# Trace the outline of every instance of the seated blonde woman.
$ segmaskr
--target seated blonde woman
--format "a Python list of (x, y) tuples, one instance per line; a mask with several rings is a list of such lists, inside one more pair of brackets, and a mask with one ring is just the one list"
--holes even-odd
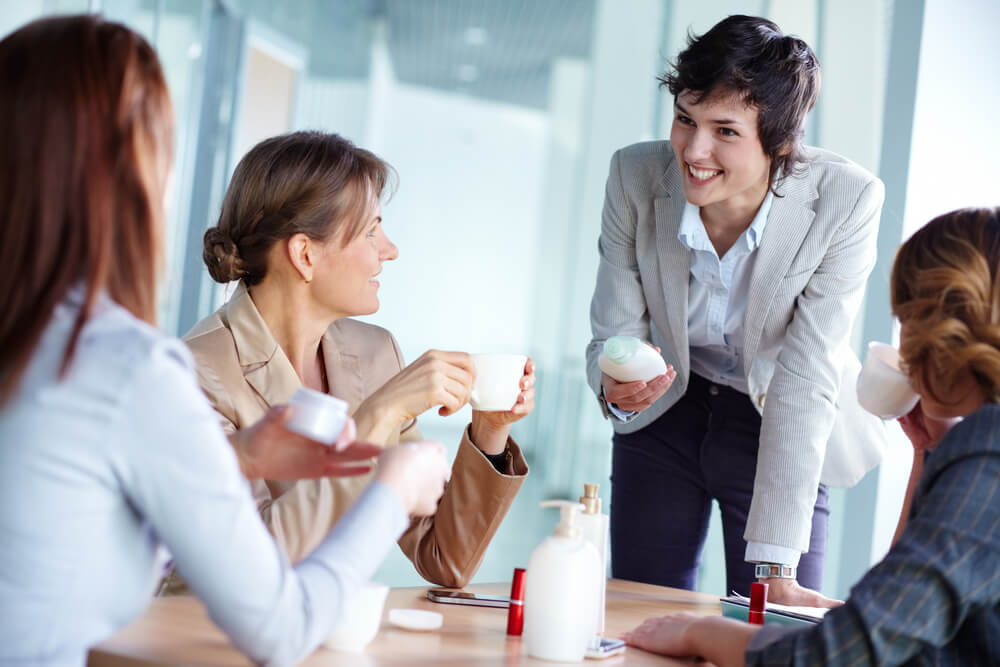
[(903, 244), (896, 257), (891, 280), (892, 307), (901, 324), (900, 354), (914, 387), (921, 395), (919, 407), (902, 423), (917, 452), (918, 483), (909, 487), (905, 520), (889, 553), (854, 586), (846, 603), (828, 613), (816, 627), (793, 630), (754, 626), (719, 617), (698, 617), (683, 614), (648, 620), (625, 636), (629, 643), (650, 651), (677, 656), (701, 656), (721, 667), (732, 665), (1000, 665), (1000, 519), (1000, 287), (1000, 209), (964, 209), (934, 219)]
[[(440, 415), (452, 415), (468, 402), (475, 371), (468, 353), (431, 351), (405, 366), (397, 342), (387, 330), (350, 318), (377, 312), (381, 264), (399, 256), (382, 226), (381, 198), (394, 172), (385, 161), (333, 133), (297, 132), (265, 140), (250, 150), (237, 166), (224, 200), (218, 224), (205, 233), (204, 258), (213, 279), (223, 283), (239, 281), (231, 298), (219, 310), (196, 325), (185, 338), (196, 359), (200, 384), (230, 433), (258, 420), (271, 405), (286, 402), (301, 385), (345, 399), (358, 426), (358, 439), (385, 445), (421, 440), (416, 416), (438, 405)], [(534, 404), (533, 362), (527, 362), (517, 403), (509, 412), (474, 412), (454, 460), (451, 478), (434, 517), (415, 519), (398, 543), (423, 577), (439, 585), (461, 587), (470, 580), (529, 470), (517, 444), (509, 436), (511, 424), (530, 413)], [(293, 563), (308, 554), (361, 493), (369, 477), (286, 482), (280, 480), (254, 481), (253, 489), (265, 522)]]

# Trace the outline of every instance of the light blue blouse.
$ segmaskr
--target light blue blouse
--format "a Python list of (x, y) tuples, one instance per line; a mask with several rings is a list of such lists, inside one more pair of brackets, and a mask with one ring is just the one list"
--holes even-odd
[(409, 523), (401, 502), (387, 486), (375, 482), (308, 558), (291, 568), (263, 526), (234, 454), (194, 377), (192, 359), (183, 344), (154, 330), (105, 297), (83, 331), (69, 372), (60, 380), (58, 367), (84, 292), (78, 287), (58, 306), (15, 393), (0, 409), (0, 659), (38, 664), (84, 664), (88, 648), (138, 616), (148, 603), (169, 550), (180, 572), (233, 643), (255, 661), (270, 664), (297, 663), (322, 641), (345, 611), (343, 601), (372, 574)]
[(764, 232), (773, 200), (773, 193), (768, 191), (752, 222), (729, 250), (720, 259), (702, 222), (699, 207), (685, 203), (677, 239), (692, 252), (688, 297), (688, 328), (691, 370), (715, 383), (726, 385), (746, 394), (748, 390), (743, 358), (744, 336), (744, 318), (749, 298), (749, 287), (758, 248)]

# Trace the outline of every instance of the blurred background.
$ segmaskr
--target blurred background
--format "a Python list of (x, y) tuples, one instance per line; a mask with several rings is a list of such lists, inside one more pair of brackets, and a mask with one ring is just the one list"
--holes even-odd
[[(97, 12), (141, 31), (157, 48), (169, 81), (178, 126), (174, 184), (169, 204), (168, 270), (161, 296), (160, 327), (178, 336), (227, 298), (227, 288), (213, 284), (201, 262), (202, 234), (215, 220), (232, 168), (248, 148), (263, 138), (298, 128), (338, 132), (388, 160), (400, 173), (399, 193), (384, 207), (384, 229), (402, 253), (381, 275), (381, 311), (367, 319), (393, 331), (410, 361), (429, 348), (529, 353), (538, 365), (536, 411), (513, 429), (531, 465), (531, 475), (490, 548), (475, 581), (506, 581), (558, 518), (537, 508), (539, 500), (582, 496), (584, 482), (598, 482), (608, 511), (611, 431), (584, 379), (584, 348), (590, 336), (588, 311), (597, 265), (597, 241), (607, 168), (613, 150), (630, 143), (669, 136), (672, 101), (654, 79), (684, 46), (688, 32), (701, 33), (730, 13), (764, 15), (811, 44), (823, 65), (822, 92), (808, 123), (807, 142), (847, 156), (880, 176), (888, 187), (879, 240), (880, 255), (853, 338), (859, 353), (867, 340), (895, 340), (886, 284), (894, 250), (902, 239), (933, 216), (963, 205), (998, 205), (1000, 138), (993, 116), (1000, 103), (1000, 81), (995, 75), (1000, 4), (992, 0), (228, 0), (0, 0), (0, 36), (43, 14)], [(842, 598), (862, 573), (885, 553), (895, 523), (910, 462), (909, 445), (892, 423), (893, 443), (885, 463), (851, 490), (834, 490), (824, 593)], [(719, 518), (715, 512), (698, 587), (709, 593), (726, 593)], [(455, 450), (470, 412), (444, 419), (431, 412), (420, 418), (422, 432)], [(385, 563), (376, 578), (391, 585), (417, 585), (423, 582), (398, 550)]]

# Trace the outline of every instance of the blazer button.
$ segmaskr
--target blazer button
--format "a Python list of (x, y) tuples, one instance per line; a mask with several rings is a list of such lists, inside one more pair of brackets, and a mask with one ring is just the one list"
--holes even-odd
[(764, 408), (766, 396), (766, 393), (762, 393), (758, 396), (757, 401), (759, 406), (762, 410)]

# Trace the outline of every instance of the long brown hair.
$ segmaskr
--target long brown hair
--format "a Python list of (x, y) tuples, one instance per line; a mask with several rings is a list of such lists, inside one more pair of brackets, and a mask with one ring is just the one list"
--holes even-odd
[(953, 386), (960, 373), (968, 369), (990, 401), (1000, 402), (1000, 208), (969, 208), (954, 211), (936, 218), (915, 233), (900, 247), (894, 263), (891, 280), (892, 311), (906, 328), (907, 335), (901, 340), (900, 354), (907, 372), (920, 380), (922, 391), (941, 404), (954, 403), (956, 398), (938, 395), (941, 389)]
[(391, 166), (372, 153), (335, 134), (312, 131), (299, 131), (265, 139), (250, 150), (237, 165), (224, 198), (218, 223), (204, 234), (203, 259), (213, 279), (222, 283), (240, 279), (250, 286), (259, 283), (267, 273), (268, 253), (275, 243), (302, 232), (313, 240), (326, 241), (337, 235), (344, 244), (363, 231), (373, 196), (381, 197), (384, 190), (395, 186), (395, 173)]
[(29, 23), (0, 42), (0, 305), (0, 403), (10, 396), (25, 369), (55, 308), (73, 285), (84, 284), (86, 295), (63, 358), (62, 372), (68, 368), (81, 331), (102, 290), (137, 317), (151, 323), (155, 322), (157, 274), (160, 262), (164, 186), (172, 159), (173, 127), (172, 112), (164, 76), (154, 50), (143, 37), (123, 25), (86, 15), (48, 18)]

